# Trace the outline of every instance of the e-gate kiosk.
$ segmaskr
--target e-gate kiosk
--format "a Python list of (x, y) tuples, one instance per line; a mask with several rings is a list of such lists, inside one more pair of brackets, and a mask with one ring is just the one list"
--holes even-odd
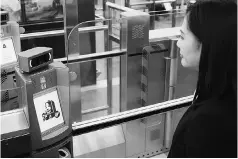
[(25, 114), (18, 100), (21, 96), (18, 92), (18, 88), (15, 81), (15, 73), (14, 69), (18, 62), (17, 60), (17, 56), (21, 49), (20, 41), (19, 26), (16, 22), (9, 21), (9, 17), (8, 12), (4, 11), (0, 11), (1, 15), (1, 33), (0, 31), (1, 39), (0, 43), (1, 45), (1, 51), (0, 55), (1, 55), (0, 61), (1, 69), (1, 110), (0, 114), (1, 128), (1, 157), (28, 157), (30, 153), (30, 146), (29, 125), (26, 118)]
[[(1, 90), (5, 90), (6, 91), (1, 91), (1, 112), (12, 110), (18, 107), (18, 105), (16, 101), (17, 97), (17, 93), (13, 90), (15, 88), (14, 81), (15, 74), (14, 73), (14, 67), (16, 66), (17, 62), (17, 55), (21, 50), (20, 37), (19, 30), (19, 26), (16, 22), (12, 21), (9, 21), (9, 16), (8, 12), (4, 11), (0, 11), (1, 15), (1, 29), (0, 33), (1, 37), (1, 56), (0, 60), (1, 70)], [(8, 100), (8, 99), (12, 99), (13, 100)]]
[(20, 100), (24, 108), (29, 124), (29, 129), (31, 149), (31, 157), (35, 157), (40, 158), (45, 157), (49, 158), (58, 157), (71, 157), (73, 147), (72, 146), (72, 138), (71, 134), (72, 130), (70, 115), (69, 98), (69, 80), (68, 69), (62, 62), (53, 62), (53, 51), (51, 48), (43, 47), (38, 47), (19, 53), (18, 57), (19, 63), (19, 67), (15, 67), (17, 86), (23, 86), (19, 93), (23, 94)]
[(1, 110), (0, 114), (1, 128), (1, 157), (5, 157), (9, 158), (16, 157), (36, 157), (40, 158), (45, 157), (50, 158), (71, 157), (72, 151), (72, 135), (71, 137), (72, 126), (70, 117), (69, 88), (69, 83), (68, 68), (60, 62), (53, 62), (53, 51), (51, 48), (43, 47), (38, 47), (22, 52), (20, 48), (20, 42), (19, 25), (15, 22), (9, 21), (9, 17), (7, 12), (1, 10), (1, 56), (0, 60), (1, 68)]

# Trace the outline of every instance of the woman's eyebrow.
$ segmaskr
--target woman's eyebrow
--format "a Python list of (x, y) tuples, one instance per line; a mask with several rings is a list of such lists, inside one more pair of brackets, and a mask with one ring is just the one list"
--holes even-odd
[(181, 30), (179, 31), (183, 34), (185, 33)]

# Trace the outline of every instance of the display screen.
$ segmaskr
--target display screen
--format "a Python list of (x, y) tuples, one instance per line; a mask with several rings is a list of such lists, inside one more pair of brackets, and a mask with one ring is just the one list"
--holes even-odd
[(1, 55), (0, 62), (1, 66), (2, 66), (16, 62), (17, 62), (17, 58), (13, 43), (13, 41), (11, 37), (7, 37), (9, 38), (1, 38)]
[(63, 0), (25, 0), (25, 5), (26, 17), (28, 21), (51, 21), (57, 19), (63, 19)]
[(62, 112), (58, 94), (56, 89), (46, 93), (41, 93), (41, 95), (38, 95), (34, 96), (34, 103), (38, 121), (40, 128), (41, 133), (43, 134), (47, 132), (53, 128), (64, 123), (64, 120)]

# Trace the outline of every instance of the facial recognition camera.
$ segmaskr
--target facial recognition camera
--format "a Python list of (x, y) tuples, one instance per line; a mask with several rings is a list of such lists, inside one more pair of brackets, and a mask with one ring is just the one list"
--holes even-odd
[(52, 48), (44, 47), (36, 47), (22, 52), (18, 54), (19, 64), (19, 68), (24, 72), (28, 72), (28, 73), (35, 70), (39, 68), (41, 68), (48, 65), (49, 64), (53, 62), (53, 52)]

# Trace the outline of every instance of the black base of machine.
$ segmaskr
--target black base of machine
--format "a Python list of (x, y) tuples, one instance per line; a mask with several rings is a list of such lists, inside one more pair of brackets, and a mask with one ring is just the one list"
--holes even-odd
[(49, 147), (41, 149), (42, 150), (32, 152), (31, 157), (36, 158), (72, 158), (73, 156), (73, 150), (72, 137), (67, 137), (67, 138), (61, 141), (54, 144)]
[(31, 148), (30, 143), (30, 134), (26, 134), (26, 135), (19, 136), (11, 138), (5, 139), (6, 140), (1, 140), (1, 157), (4, 158), (19, 158), (17, 157), (21, 158), (30, 157), (30, 152)]

